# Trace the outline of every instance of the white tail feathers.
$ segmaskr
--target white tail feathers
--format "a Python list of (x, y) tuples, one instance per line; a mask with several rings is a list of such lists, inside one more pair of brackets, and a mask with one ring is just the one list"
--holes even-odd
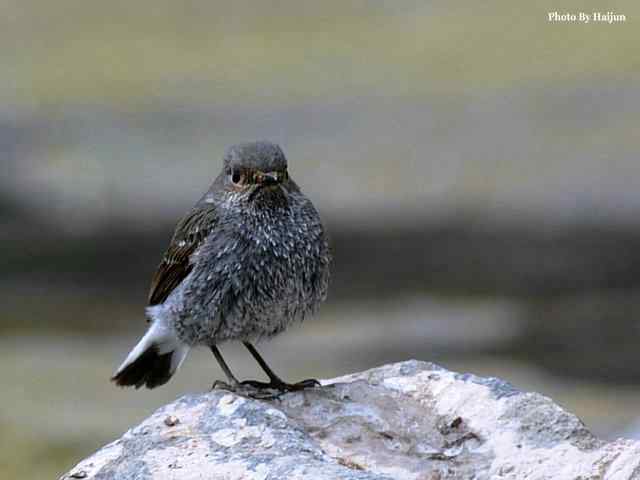
[(134, 386), (139, 389), (143, 385), (149, 388), (154, 388), (167, 382), (180, 366), (188, 354), (190, 347), (179, 341), (174, 331), (158, 321), (154, 321), (149, 329), (120, 366), (112, 378), (115, 383), (120, 386)]

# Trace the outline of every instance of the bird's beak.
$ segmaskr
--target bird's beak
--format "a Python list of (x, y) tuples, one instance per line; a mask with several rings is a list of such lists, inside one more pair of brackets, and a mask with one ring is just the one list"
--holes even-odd
[(261, 178), (261, 183), (266, 186), (270, 186), (277, 185), (280, 181), (279, 174), (276, 170), (272, 172), (268, 172), (262, 173)]

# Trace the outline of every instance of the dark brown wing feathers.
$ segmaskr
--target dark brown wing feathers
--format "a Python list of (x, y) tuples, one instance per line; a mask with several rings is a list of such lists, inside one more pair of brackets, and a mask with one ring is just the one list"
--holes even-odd
[(213, 227), (216, 219), (214, 206), (210, 204), (199, 204), (179, 222), (169, 247), (152, 280), (149, 296), (149, 305), (153, 306), (164, 302), (169, 295), (191, 271), (193, 267), (190, 260), (191, 255), (197, 250)]

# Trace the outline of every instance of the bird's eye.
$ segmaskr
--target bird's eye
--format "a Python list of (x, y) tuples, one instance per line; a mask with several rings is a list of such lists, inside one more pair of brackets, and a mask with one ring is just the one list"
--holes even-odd
[(231, 179), (233, 183), (237, 185), (242, 183), (244, 178), (243, 174), (238, 170), (234, 170), (231, 175)]

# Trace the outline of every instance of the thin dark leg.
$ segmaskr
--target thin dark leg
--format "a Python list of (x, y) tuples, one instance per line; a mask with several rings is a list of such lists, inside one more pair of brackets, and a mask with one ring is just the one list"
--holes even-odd
[(243, 345), (247, 348), (254, 358), (270, 379), (269, 383), (250, 381), (243, 382), (243, 384), (247, 384), (259, 388), (266, 388), (275, 389), (281, 391), (291, 391), (300, 390), (311, 387), (320, 386), (320, 383), (314, 379), (309, 379), (293, 384), (286, 383), (271, 369), (252, 344), (247, 341), (243, 341)]
[(238, 385), (239, 383), (235, 376), (233, 374), (223, 358), (221, 353), (217, 347), (214, 345), (209, 347), (215, 357), (228, 380), (231, 385)]
[[(209, 347), (227, 378), (228, 383), (218, 380), (215, 381), (212, 387), (212, 390), (221, 388), (229, 391), (248, 396), (252, 398), (264, 400), (270, 400), (278, 398), (281, 393), (275, 394), (272, 392), (265, 391), (263, 386), (258, 382), (249, 381), (243, 382), (239, 382), (233, 374), (223, 358), (221, 353), (215, 345)], [(287, 391), (283, 389), (276, 389), (280, 392)]]
[(269, 378), (272, 383), (279, 384), (284, 384), (285, 382), (281, 380), (269, 366), (252, 344), (246, 341), (243, 341), (243, 345), (247, 348), (257, 362)]

